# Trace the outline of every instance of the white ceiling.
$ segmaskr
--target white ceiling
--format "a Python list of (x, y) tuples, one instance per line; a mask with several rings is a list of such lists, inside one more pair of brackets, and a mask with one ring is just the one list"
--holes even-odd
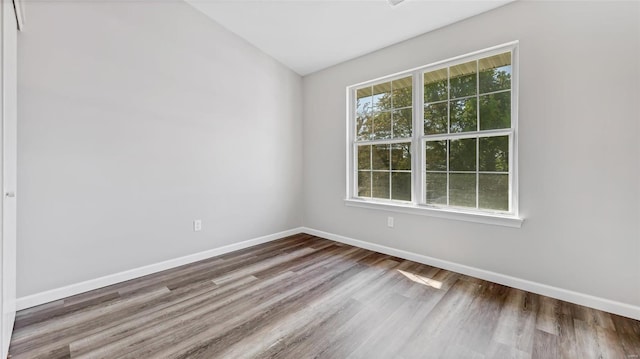
[(386, 0), (185, 0), (228, 29), (275, 58), (301, 75), (305, 75), (447, 25), (503, 5), (515, 0), (406, 0), (393, 8)]

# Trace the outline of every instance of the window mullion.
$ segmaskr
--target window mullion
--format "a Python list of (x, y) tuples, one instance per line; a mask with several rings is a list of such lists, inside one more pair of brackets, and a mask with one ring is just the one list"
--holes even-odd
[(429, 141), (434, 141), (450, 139), (454, 139), (479, 138), (491, 137), (512, 135), (514, 129), (507, 128), (505, 129), (489, 130), (485, 130), (477, 132), (465, 132), (446, 134), (442, 134), (423, 136), (423, 139)]
[(357, 123), (356, 106), (354, 106), (356, 99), (356, 90), (351, 88), (348, 92), (349, 105), (348, 109), (349, 117), (354, 120), (348, 122), (347, 131), (347, 140), (350, 146), (351, 152), (347, 154), (347, 173), (351, 173), (351, 178), (348, 178), (347, 183), (347, 196), (355, 197), (358, 196), (358, 181), (357, 146), (355, 142), (357, 129)]
[(369, 197), (373, 198), (373, 146), (369, 144), (369, 159), (370, 163), (369, 168)]
[(394, 144), (410, 142), (412, 141), (412, 137), (404, 137), (406, 138), (388, 139), (371, 140), (367, 141), (356, 141), (357, 144), (362, 145), (371, 145), (390, 144)]
[(519, 70), (519, 62), (517, 58), (519, 50), (516, 46), (511, 49), (511, 64), (512, 68), (511, 85), (511, 126), (512, 132), (509, 143), (510, 144), (509, 173), (509, 212), (513, 213), (517, 216), (519, 215), (518, 192), (518, 137), (516, 132), (518, 127), (518, 118), (519, 78), (518, 74)]
[[(479, 60), (476, 60), (476, 113), (477, 119), (476, 117), (477, 132), (480, 132), (480, 107), (479, 94), (480, 96), (479, 87)], [(480, 154), (479, 149), (480, 140), (479, 136), (476, 140), (476, 177), (475, 181), (476, 207), (474, 208), (478, 209), (479, 207), (479, 156)]]
[(422, 76), (422, 71), (413, 71), (413, 119), (412, 144), (411, 148), (412, 156), (412, 182), (413, 188), (412, 193), (412, 203), (422, 203), (424, 200), (424, 188), (423, 184), (425, 181), (423, 173), (424, 159), (423, 157), (424, 151), (421, 139), (423, 131), (423, 122), (424, 112)]
[(392, 178), (393, 161), (392, 154), (393, 150), (392, 152), (393, 145), (389, 145), (388, 148), (388, 153), (387, 155), (389, 159), (389, 164), (388, 171), (389, 171), (388, 175), (389, 187), (388, 185), (389, 195), (389, 199), (392, 200), (393, 198), (392, 187), (393, 189)]
[[(449, 188), (450, 182), (449, 164), (450, 150), (450, 141), (448, 138), (446, 141), (446, 169), (447, 173), (446, 178), (446, 198), (447, 202), (446, 205), (449, 206), (449, 202), (450, 192)], [(451, 133), (450, 132), (450, 100), (450, 68), (448, 65), (447, 70), (447, 134)]]
[(476, 176), (475, 183), (476, 205), (476, 209), (479, 208), (479, 145), (480, 141), (479, 138), (476, 138)]

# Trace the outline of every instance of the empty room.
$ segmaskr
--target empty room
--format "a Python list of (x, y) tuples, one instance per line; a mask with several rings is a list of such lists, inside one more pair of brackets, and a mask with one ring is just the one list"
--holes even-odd
[(2, 175), (0, 298), (1, 358), (341, 358), (392, 359), (447, 358), (640, 358), (640, 1), (426, 0), (0, 0), (0, 132)]

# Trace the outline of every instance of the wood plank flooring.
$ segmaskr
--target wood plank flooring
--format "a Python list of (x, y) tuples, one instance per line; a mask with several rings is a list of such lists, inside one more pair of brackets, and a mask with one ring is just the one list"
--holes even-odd
[(630, 319), (496, 284), (440, 269), (303, 234), (299, 234), (268, 243), (28, 309), (18, 313), (10, 350), (11, 358), (385, 358), (640, 358), (640, 322)]

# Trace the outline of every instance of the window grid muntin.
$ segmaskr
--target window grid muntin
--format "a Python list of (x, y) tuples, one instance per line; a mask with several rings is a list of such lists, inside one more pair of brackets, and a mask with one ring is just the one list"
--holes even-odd
[[(406, 137), (394, 137), (394, 126), (395, 122), (393, 118), (394, 112), (408, 109), (412, 109), (412, 119), (415, 111), (412, 98), (412, 106), (394, 107), (394, 86), (392, 82), (410, 77), (412, 96), (415, 91), (413, 81), (415, 75), (411, 72), (406, 72), (392, 77), (387, 77), (383, 79), (371, 82), (366, 85), (358, 86), (352, 89), (353, 98), (355, 103), (352, 114), (354, 121), (350, 121), (353, 133), (353, 142), (374, 141), (381, 140), (412, 139), (415, 133), (412, 122), (411, 134)], [(371, 92), (371, 106), (365, 113), (369, 115), (371, 120), (371, 128), (368, 140), (358, 140), (358, 123), (357, 119), (358, 115), (357, 96), (358, 90), (369, 88)], [(389, 93), (391, 106), (389, 109), (379, 110), (374, 105), (374, 86), (385, 84), (389, 83), (390, 89)], [(388, 113), (390, 117), (390, 137), (381, 139), (373, 138), (375, 134), (375, 115), (383, 113)]]
[[(355, 187), (354, 197), (379, 200), (384, 200), (404, 202), (413, 202), (413, 189), (411, 192), (409, 200), (405, 200), (393, 199), (394, 194), (393, 187), (393, 173), (413, 173), (413, 170), (394, 169), (393, 158), (393, 145), (404, 143), (409, 145), (410, 166), (413, 167), (413, 141), (409, 140), (405, 139), (397, 139), (389, 143), (385, 140), (380, 140), (361, 142), (354, 142), (354, 149), (355, 161), (354, 163), (355, 175), (354, 179)], [(374, 197), (374, 187), (373, 173), (389, 173), (389, 198), (379, 197)], [(388, 168), (384, 169), (374, 169), (374, 151), (372, 147), (376, 145), (388, 145), (387, 151), (388, 157)], [(359, 169), (359, 155), (358, 147), (363, 147), (365, 146), (369, 147), (369, 167), (366, 169)], [(369, 192), (370, 196), (360, 196), (360, 190), (359, 176), (360, 172), (369, 173)], [(410, 187), (413, 188), (413, 183), (414, 179), (411, 175), (411, 183)]]
[[(476, 131), (479, 132), (481, 131), (480, 126), (480, 93), (479, 84), (480, 80), (479, 67), (479, 59), (475, 60), (476, 68), (476, 127)], [(479, 189), (479, 169), (480, 147), (480, 139), (476, 137), (475, 145), (476, 143), (476, 164), (475, 193), (475, 208), (479, 210), (479, 196), (480, 198)], [(507, 209), (509, 211), (509, 205)]]
[[(422, 169), (423, 192), (422, 200), (420, 204), (428, 207), (441, 208), (452, 207), (469, 209), (481, 212), (504, 213), (512, 213), (511, 193), (512, 171), (512, 130), (506, 131), (502, 130), (499, 132), (493, 131), (489, 134), (479, 132), (474, 136), (464, 135), (466, 136), (458, 136), (452, 139), (445, 136), (438, 136), (437, 139), (423, 137), (422, 142), (423, 165)], [(479, 181), (481, 174), (509, 175), (508, 202), (508, 209), (504, 210), (481, 208), (479, 205), (480, 198)], [(479, 162), (480, 158), (480, 139), (485, 138), (504, 137), (508, 137), (509, 149), (509, 171), (481, 171)], [(475, 186), (475, 193), (476, 203), (475, 207), (456, 206), (450, 204), (450, 182), (451, 178), (450, 174), (475, 174), (476, 179)], [(475, 171), (459, 171), (450, 169), (450, 140), (464, 139), (469, 139), (474, 138), (476, 144)], [(427, 192), (426, 181), (428, 173), (441, 174), (447, 174), (446, 190), (447, 202), (446, 206), (441, 204), (433, 203), (427, 203)], [(439, 141), (446, 141), (446, 170), (426, 170), (426, 154), (427, 142), (437, 142)]]

